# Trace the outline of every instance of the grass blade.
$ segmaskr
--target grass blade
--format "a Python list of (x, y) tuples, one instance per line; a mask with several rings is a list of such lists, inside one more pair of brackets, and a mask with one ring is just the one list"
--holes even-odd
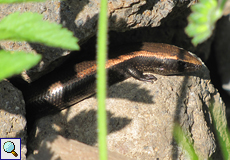
[(105, 66), (106, 62), (107, 46), (107, 18), (107, 0), (101, 0), (101, 5), (100, 9), (98, 26), (97, 53), (97, 67), (98, 65), (97, 74), (97, 88), (98, 108), (98, 133), (99, 153), (99, 159), (102, 160), (107, 160), (107, 143), (106, 139), (107, 135), (107, 130), (106, 109), (105, 105), (106, 93), (106, 73)]

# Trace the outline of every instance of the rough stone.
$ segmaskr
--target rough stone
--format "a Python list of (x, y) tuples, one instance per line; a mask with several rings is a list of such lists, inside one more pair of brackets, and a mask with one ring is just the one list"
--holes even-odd
[(19, 91), (14, 88), (10, 83), (6, 81), (2, 81), (1, 83), (0, 81), (0, 103), (1, 101), (0, 110), (0, 137), (3, 138), (21, 138), (21, 156), (22, 160), (26, 160), (26, 151), (27, 153), (26, 142), (27, 134), (26, 129), (25, 108), (25, 106), (22, 95)]
[[(42, 160), (47, 159), (51, 160), (62, 159), (76, 159), (77, 156), (77, 160), (98, 160), (98, 148), (96, 147), (89, 146), (74, 140), (68, 139), (66, 139), (62, 137), (57, 135), (53, 135), (45, 139), (41, 144), (38, 154), (32, 155), (31, 155), (26, 159), (29, 160)], [(131, 159), (110, 151), (108, 153), (108, 159), (111, 160), (131, 160)]]
[[(212, 128), (212, 121), (209, 109), (211, 98), (215, 99), (221, 110), (218, 114), (222, 116), (224, 120), (222, 126), (226, 127), (225, 107), (218, 93), (210, 82), (207, 68), (203, 67), (204, 68), (193, 75), (179, 76), (164, 76), (156, 75), (158, 79), (154, 84), (138, 81), (132, 78), (109, 87), (107, 100), (108, 132), (108, 149), (128, 157), (138, 159), (186, 159), (187, 156), (182, 147), (177, 145), (172, 136), (174, 122), (178, 121), (194, 146), (201, 159), (207, 159), (212, 156), (216, 150), (216, 142)], [(94, 96), (81, 102), (68, 109), (64, 110), (60, 113), (55, 115), (42, 118), (37, 122), (36, 127), (30, 137), (30, 151), (34, 150), (34, 153), (37, 153), (38, 148), (44, 138), (54, 134), (58, 134), (66, 138), (76, 140), (92, 146), (97, 146), (97, 135), (96, 118), (97, 102)]]

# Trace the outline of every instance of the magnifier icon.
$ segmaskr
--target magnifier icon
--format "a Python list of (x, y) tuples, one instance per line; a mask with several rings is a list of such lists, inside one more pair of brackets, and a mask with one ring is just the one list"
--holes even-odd
[(13, 142), (9, 141), (8, 141), (4, 143), (3, 147), (4, 151), (8, 153), (12, 153), (16, 158), (18, 155), (14, 150), (15, 150), (15, 146)]

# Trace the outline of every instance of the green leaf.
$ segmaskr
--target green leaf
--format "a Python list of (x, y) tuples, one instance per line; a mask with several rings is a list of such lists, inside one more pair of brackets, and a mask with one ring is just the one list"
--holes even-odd
[(66, 49), (73, 50), (77, 50), (80, 48), (77, 44), (77, 40), (74, 36), (73, 38), (73, 33), (62, 27), (60, 24), (52, 23), (45, 21), (42, 20), (42, 15), (41, 15), (37, 13), (26, 12), (21, 14), (18, 12), (14, 12), (16, 13), (11, 14), (3, 19), (0, 23), (0, 40), (8, 40), (21, 41), (36, 42), (46, 44), (47, 46), (56, 47), (60, 47)]
[(185, 32), (191, 37), (193, 37), (192, 42), (195, 46), (196, 45), (203, 42), (209, 38), (212, 34), (213, 30), (215, 26), (216, 21), (222, 16), (223, 10), (218, 5), (217, 0), (200, 0), (199, 3), (196, 4), (191, 7), (192, 12), (193, 11), (188, 18), (189, 23), (187, 27), (185, 28)]
[(222, 10), (218, 8), (219, 9), (216, 9), (213, 13), (212, 22), (214, 22), (219, 19), (222, 15), (223, 11)]
[(211, 8), (209, 9), (213, 8), (214, 5), (216, 7), (218, 3), (217, 4), (217, 0), (206, 0), (206, 2), (202, 4), (206, 5), (206, 7)]
[[(209, 10), (207, 10), (206, 6), (200, 3), (198, 3), (196, 4), (191, 6), (191, 11), (192, 9), (193, 13), (198, 13), (206, 15), (208, 14)], [(191, 13), (190, 15), (192, 15)]]
[(208, 17), (206, 16), (201, 15), (203, 14), (197, 13), (193, 13), (195, 14), (190, 14), (192, 15), (188, 17), (188, 19), (189, 21), (194, 23), (197, 24), (203, 24), (207, 22), (208, 21)]
[(0, 3), (15, 3), (28, 2), (36, 2), (47, 1), (45, 0), (0, 0)]
[(199, 44), (200, 41), (205, 41), (207, 38), (208, 36), (209, 38), (212, 33), (212, 31), (210, 30), (208, 31), (206, 31), (196, 36), (192, 39), (192, 42), (195, 46)]
[(205, 3), (209, 2), (209, 0), (200, 0), (201, 3)]
[(222, 106), (220, 106), (220, 103), (216, 102), (214, 97), (211, 98), (209, 108), (210, 109), (212, 120), (214, 128), (213, 128), (215, 132), (215, 136), (217, 137), (217, 142), (219, 143), (219, 147), (222, 153), (222, 156), (224, 160), (229, 160), (230, 158), (230, 135), (229, 130), (226, 123), (226, 116), (222, 109)]
[(186, 32), (188, 32), (188, 35), (191, 36), (198, 35), (208, 31), (210, 31), (208, 27), (207, 29), (208, 26), (205, 24), (201, 25), (197, 25), (193, 23), (191, 24), (186, 28)]
[(175, 123), (174, 129), (173, 130), (173, 134), (174, 138), (178, 144), (181, 144), (182, 146), (187, 152), (188, 153), (191, 160), (198, 160), (198, 157), (193, 146), (186, 137), (186, 136), (179, 125), (180, 124)]
[(1, 50), (0, 51), (0, 81), (11, 76), (15, 74), (19, 74), (20, 73), (24, 70), (26, 70), (32, 67), (37, 64), (40, 60), (41, 59), (41, 55), (36, 55), (32, 53), (16, 52), (12, 52)]

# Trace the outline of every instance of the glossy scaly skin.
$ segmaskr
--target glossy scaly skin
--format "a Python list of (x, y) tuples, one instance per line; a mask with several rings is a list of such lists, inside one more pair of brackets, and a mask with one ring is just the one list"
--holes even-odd
[[(133, 77), (139, 80), (151, 82), (157, 80), (157, 79), (152, 73), (164, 75), (181, 74), (188, 72), (192, 72), (200, 69), (202, 65), (201, 61), (192, 55), (187, 51), (171, 45), (156, 43), (142, 43), (137, 45), (128, 45), (113, 51), (116, 53), (122, 53), (123, 55), (109, 59), (106, 64), (106, 68), (108, 72), (108, 84), (111, 85), (126, 79), (129, 77)], [(26, 104), (27, 114), (31, 117), (39, 117), (62, 110), (94, 94), (95, 94), (96, 80), (96, 70), (97, 66), (95, 61), (85, 61), (80, 63), (67, 67), (56, 70), (50, 73), (34, 82), (31, 83), (27, 89), (23, 92)]]

